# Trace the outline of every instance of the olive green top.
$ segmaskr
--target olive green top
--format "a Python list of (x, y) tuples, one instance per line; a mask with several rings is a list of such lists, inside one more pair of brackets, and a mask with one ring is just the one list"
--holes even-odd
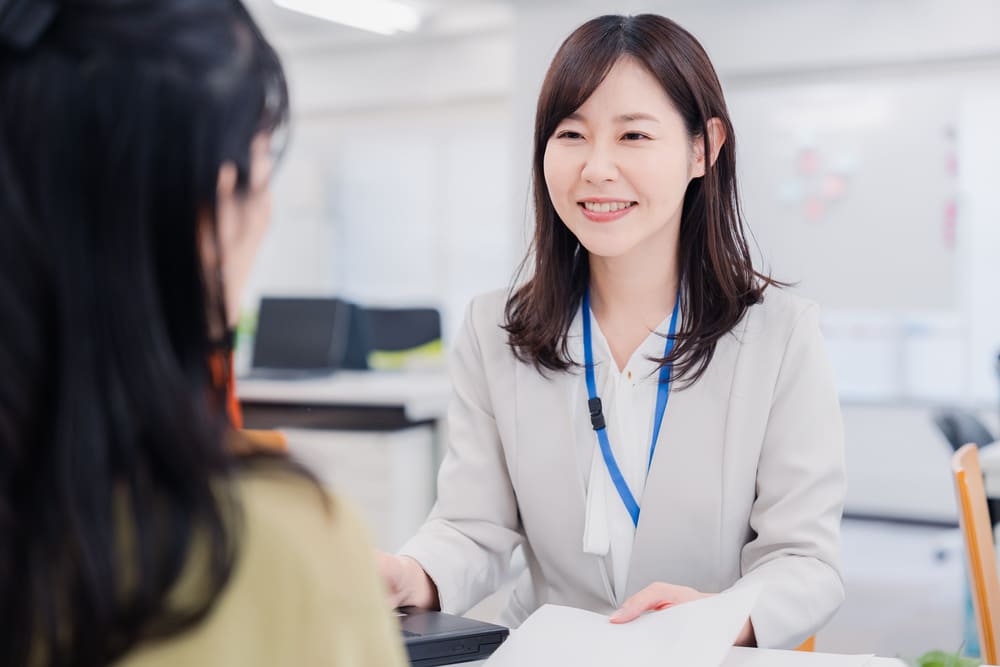
[[(116, 667), (145, 667), (202, 665), (252, 667), (297, 666), (405, 667), (406, 663), (400, 633), (375, 570), (373, 550), (364, 527), (354, 510), (340, 498), (325, 499), (317, 487), (306, 479), (286, 471), (254, 471), (240, 474), (237, 484), (243, 515), (239, 550), (232, 576), (208, 617), (190, 630), (165, 640), (141, 644), (116, 663)], [(194, 557), (171, 597), (181, 603), (199, 578)]]

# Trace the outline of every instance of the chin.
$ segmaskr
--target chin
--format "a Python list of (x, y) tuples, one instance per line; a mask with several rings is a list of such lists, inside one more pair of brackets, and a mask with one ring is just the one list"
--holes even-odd
[(638, 240), (628, 230), (620, 227), (616, 229), (610, 225), (601, 225), (588, 221), (582, 221), (571, 227), (569, 229), (583, 247), (592, 255), (611, 258), (626, 254), (636, 246)]
[(613, 239), (603, 238), (597, 239), (592, 237), (578, 236), (578, 239), (583, 247), (587, 250), (589, 254), (594, 256), (611, 259), (629, 254), (637, 245), (633, 239)]

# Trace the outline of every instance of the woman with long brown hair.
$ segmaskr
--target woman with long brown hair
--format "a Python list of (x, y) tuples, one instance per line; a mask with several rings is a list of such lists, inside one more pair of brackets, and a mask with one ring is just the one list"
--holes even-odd
[(814, 305), (792, 295), (754, 267), (738, 203), (733, 129), (714, 68), (696, 38), (665, 17), (602, 16), (581, 26), (563, 43), (547, 73), (537, 107), (534, 148), (535, 234), (528, 277), (509, 293), (488, 294), (473, 300), (456, 346), (453, 367), (455, 395), (449, 417), (449, 443), (438, 481), (439, 501), (421, 531), (395, 556), (382, 556), (380, 566), (397, 602), (462, 612), (499, 586), (515, 546), (523, 545), (528, 568), (518, 582), (503, 618), (514, 625), (544, 602), (613, 613), (611, 621), (626, 622), (646, 611), (759, 582), (763, 591), (736, 643), (772, 647), (793, 647), (828, 621), (844, 597), (838, 562), (839, 526), (845, 489), (842, 428), (838, 404)]

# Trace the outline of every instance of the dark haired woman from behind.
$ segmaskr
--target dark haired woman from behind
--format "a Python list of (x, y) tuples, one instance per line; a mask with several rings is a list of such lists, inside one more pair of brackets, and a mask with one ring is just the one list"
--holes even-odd
[(238, 0), (73, 0), (0, 0), (0, 424), (0, 665), (403, 665), (399, 633), (387, 611), (364, 531), (354, 513), (280, 458), (259, 456), (241, 460), (232, 453), (245, 445), (226, 417), (227, 370), (211, 360), (227, 357), (239, 296), (269, 217), (272, 134), (287, 121), (287, 93), (280, 62)]
[(380, 555), (380, 566), (397, 602), (462, 611), (499, 586), (515, 545), (523, 545), (528, 569), (517, 582), (504, 618), (515, 625), (544, 602), (611, 613), (613, 622), (628, 622), (643, 612), (758, 583), (762, 592), (736, 643), (793, 648), (829, 620), (844, 596), (838, 561), (840, 519), (845, 489), (842, 428), (836, 394), (814, 307), (754, 268), (738, 204), (733, 130), (713, 64), (694, 37), (664, 16), (601, 16), (573, 31), (556, 54), (542, 86), (535, 123), (533, 190), (536, 224), (529, 276), (514, 291), (486, 294), (472, 301), (452, 362), (455, 396), (449, 416), (449, 449), (440, 469), (437, 504), (429, 520), (397, 556)]

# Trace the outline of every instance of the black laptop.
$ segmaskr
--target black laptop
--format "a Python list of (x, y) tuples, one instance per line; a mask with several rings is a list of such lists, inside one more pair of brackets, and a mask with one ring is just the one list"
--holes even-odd
[(400, 624), (410, 663), (414, 667), (430, 667), (485, 659), (496, 650), (509, 634), (508, 628), (440, 612), (408, 607), (398, 609)]

